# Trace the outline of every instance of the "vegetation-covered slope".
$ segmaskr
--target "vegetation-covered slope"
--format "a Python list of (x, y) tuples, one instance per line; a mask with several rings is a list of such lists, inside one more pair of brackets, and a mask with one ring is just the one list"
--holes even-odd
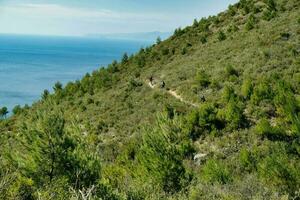
[[(14, 116), (1, 121), (0, 183), (0, 199), (82, 199), (87, 196), (92, 199), (286, 199), (299, 198), (300, 186), (300, 96), (300, 2), (296, 0), (242, 0), (219, 15), (194, 21), (192, 26), (176, 30), (173, 36), (165, 41), (158, 40), (156, 45), (141, 50), (136, 54), (129, 57), (125, 54), (121, 62), (114, 62), (107, 67), (86, 75), (82, 80), (70, 83), (63, 88), (58, 82), (54, 87), (55, 93), (44, 92), (41, 100), (29, 108), (16, 107)], [(165, 83), (165, 87), (160, 88), (161, 81)], [(155, 80), (150, 85), (150, 76)]]

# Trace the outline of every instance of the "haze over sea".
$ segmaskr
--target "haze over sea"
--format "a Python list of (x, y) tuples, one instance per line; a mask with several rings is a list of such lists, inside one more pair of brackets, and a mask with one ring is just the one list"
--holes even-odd
[(0, 85), (0, 107), (7, 106), (10, 110), (16, 105), (21, 105), (30, 104), (39, 99), (44, 89), (52, 90), (53, 85), (58, 81), (64, 84), (70, 81), (74, 81), (80, 78), (87, 73), (100, 68), (100, 66), (105, 66), (115, 60), (119, 60), (122, 56), (124, 52), (133, 53), (137, 51), (143, 46), (149, 45), (152, 41), (132, 40), (122, 40), (76, 37), (57, 37), (35, 36), (0, 35), (0, 79), (2, 82)]

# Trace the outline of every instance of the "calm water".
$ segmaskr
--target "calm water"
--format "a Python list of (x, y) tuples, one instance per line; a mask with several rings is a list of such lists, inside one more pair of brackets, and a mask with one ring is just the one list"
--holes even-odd
[(0, 35), (0, 79), (2, 82), (0, 85), (0, 107), (5, 106), (11, 109), (16, 105), (30, 104), (39, 98), (44, 89), (51, 89), (55, 82), (59, 81), (63, 83), (80, 79), (86, 73), (97, 69), (110, 63), (115, 59), (119, 60), (124, 52), (132, 53), (137, 51), (140, 47), (149, 45), (150, 41), (135, 41), (113, 40), (107, 40), (84, 38), (52, 37), (22, 36), (16, 36)]

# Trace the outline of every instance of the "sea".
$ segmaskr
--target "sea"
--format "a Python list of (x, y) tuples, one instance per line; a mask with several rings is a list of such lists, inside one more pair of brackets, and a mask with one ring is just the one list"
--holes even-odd
[(147, 40), (106, 39), (87, 37), (67, 37), (14, 35), (0, 35), (0, 108), (5, 106), (11, 111), (14, 106), (19, 105), (23, 106), (26, 104), (30, 105), (41, 97), (42, 92), (46, 89), (51, 91), (54, 84), (58, 81), (64, 84), (70, 81), (74, 81), (82, 78), (85, 74), (106, 66), (114, 60), (120, 60), (122, 56), (125, 52), (129, 54), (136, 52), (142, 47), (150, 45), (153, 41)]

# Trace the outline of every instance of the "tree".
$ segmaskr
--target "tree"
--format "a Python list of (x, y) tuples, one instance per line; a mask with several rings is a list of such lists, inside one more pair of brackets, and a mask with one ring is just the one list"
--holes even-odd
[(3, 120), (4, 117), (5, 119), (6, 117), (9, 112), (7, 107), (2, 107), (0, 110), (0, 116)]
[(183, 161), (185, 157), (189, 156), (194, 152), (190, 141), (188, 137), (188, 133), (184, 129), (183, 124), (179, 117), (175, 116), (172, 120), (168, 118), (167, 114), (163, 114), (157, 118), (157, 124), (151, 128), (147, 129), (143, 137), (143, 141), (138, 157), (138, 159), (143, 168), (148, 172), (149, 177), (153, 180), (167, 193), (172, 193), (180, 191), (184, 187), (184, 183), (186, 183), (189, 176), (184, 166)]
[(129, 58), (127, 53), (124, 53), (122, 60), (122, 64), (126, 64), (127, 63)]
[(157, 37), (156, 43), (159, 44), (162, 42), (162, 41), (160, 37)]
[(44, 90), (43, 94), (42, 95), (42, 99), (45, 100), (46, 100), (50, 93), (48, 90)]
[(195, 20), (194, 18), (193, 27), (197, 27), (198, 26), (198, 22), (196, 18)]
[(83, 137), (79, 129), (76, 125), (66, 128), (62, 110), (58, 109), (52, 102), (46, 102), (47, 108), (36, 113), (35, 120), (27, 122), (19, 127), (23, 137), (20, 145), (24, 148), (22, 152), (18, 151), (16, 158), (18, 162), (22, 163), (23, 174), (33, 180), (37, 187), (46, 184), (50, 185), (58, 179), (66, 179), (68, 183), (77, 189), (89, 187), (96, 184), (100, 177), (101, 168), (100, 164), (100, 160), (97, 155), (92, 146), (87, 143)]
[(58, 81), (59, 82), (56, 82), (53, 88), (55, 92), (61, 91), (63, 86), (62, 87), (62, 83)]
[(16, 115), (22, 112), (22, 109), (20, 105), (16, 105), (13, 109), (12, 111), (14, 115)]

